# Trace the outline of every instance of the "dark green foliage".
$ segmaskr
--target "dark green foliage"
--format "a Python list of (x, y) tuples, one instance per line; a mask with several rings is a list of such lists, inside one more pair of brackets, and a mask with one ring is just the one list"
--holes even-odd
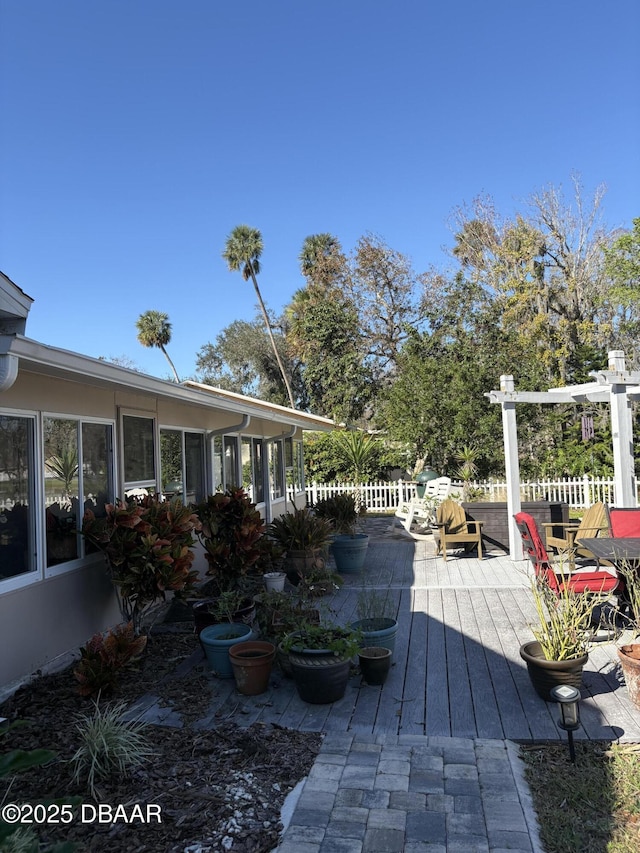
[(317, 516), (307, 507), (277, 516), (268, 526), (266, 533), (287, 551), (304, 551), (322, 549), (328, 545), (333, 531), (331, 524), (325, 519)]
[[(306, 478), (310, 482), (353, 482), (355, 473), (352, 461), (346, 456), (337, 433), (306, 433), (304, 440)], [(397, 468), (405, 469), (413, 462), (413, 453), (386, 440), (373, 437), (371, 441), (371, 449), (365, 461), (361, 460), (360, 471), (364, 481), (386, 480), (388, 468)]]
[[(195, 511), (201, 523), (200, 537), (203, 543), (209, 568), (207, 573), (213, 577), (220, 591), (230, 590), (238, 586), (240, 581), (260, 559), (263, 552), (262, 539), (265, 532), (265, 524), (255, 506), (242, 488), (235, 488), (211, 496), (196, 506)], [(270, 546), (266, 543), (267, 551)]]
[(353, 494), (341, 493), (317, 501), (313, 507), (317, 515), (330, 521), (334, 530), (339, 534), (349, 534), (354, 531), (358, 517), (356, 498)]

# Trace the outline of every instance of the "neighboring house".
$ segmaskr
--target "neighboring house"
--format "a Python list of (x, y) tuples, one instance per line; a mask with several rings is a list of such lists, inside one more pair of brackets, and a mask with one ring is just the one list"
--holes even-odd
[[(0, 272), (0, 656), (0, 688), (36, 670), (60, 654), (79, 647), (96, 632), (119, 622), (119, 611), (101, 553), (95, 553), (76, 531), (86, 507), (103, 514), (105, 504), (138, 489), (197, 502), (218, 489), (243, 484), (266, 520), (305, 503), (302, 446), (302, 430), (331, 430), (335, 425), (329, 420), (193, 382), (176, 384), (69, 351), (54, 348), (24, 337), (32, 299)], [(205, 566), (200, 554), (198, 569)]]

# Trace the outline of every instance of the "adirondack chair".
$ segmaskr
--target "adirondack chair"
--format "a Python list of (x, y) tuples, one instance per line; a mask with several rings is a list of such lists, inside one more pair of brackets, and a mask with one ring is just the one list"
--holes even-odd
[(405, 531), (417, 539), (424, 539), (431, 534), (430, 526), (435, 522), (437, 506), (448, 496), (451, 488), (451, 479), (447, 477), (441, 477), (425, 483), (425, 491), (422, 498), (415, 498), (410, 501), (400, 505), (395, 511), (391, 526), (392, 532), (399, 521)]
[(523, 544), (526, 553), (533, 563), (536, 578), (544, 578), (553, 592), (559, 595), (567, 589), (577, 594), (592, 594), (613, 593), (622, 587), (621, 581), (616, 574), (604, 570), (592, 572), (580, 570), (573, 572), (558, 572), (554, 567), (549, 557), (539, 532), (534, 518), (528, 513), (520, 512), (514, 516)]
[(471, 520), (467, 519), (464, 508), (454, 500), (445, 499), (437, 509), (437, 535), (438, 541), (437, 554), (442, 553), (446, 562), (447, 556), (447, 550), (463, 545), (466, 551), (470, 546), (477, 546), (479, 559), (482, 559), (482, 535), (481, 531), (482, 521)]
[[(586, 510), (581, 521), (577, 522), (545, 522), (541, 525), (544, 531), (545, 542), (547, 551), (551, 549), (568, 555), (570, 569), (574, 570), (576, 556), (592, 559), (596, 559), (591, 551), (575, 543), (582, 538), (594, 538), (600, 535), (608, 536), (609, 526), (607, 515), (607, 508), (603, 502), (596, 502)], [(554, 535), (553, 530), (562, 527), (563, 535)]]

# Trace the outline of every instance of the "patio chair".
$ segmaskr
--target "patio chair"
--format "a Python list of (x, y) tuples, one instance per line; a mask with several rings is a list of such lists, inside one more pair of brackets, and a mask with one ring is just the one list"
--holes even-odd
[(481, 521), (467, 519), (464, 508), (457, 502), (446, 498), (437, 509), (437, 519), (436, 523), (438, 543), (436, 554), (442, 553), (446, 562), (447, 556), (447, 550), (461, 546), (465, 546), (465, 550), (469, 550), (472, 546), (477, 546), (479, 559), (482, 559), (482, 544)]
[[(594, 538), (600, 535), (608, 535), (609, 527), (607, 516), (607, 508), (603, 502), (596, 502), (585, 511), (582, 519), (578, 522), (545, 522), (541, 525), (544, 531), (544, 539), (547, 551), (552, 548), (559, 553), (567, 553), (570, 569), (575, 569), (575, 556), (596, 560), (595, 555), (586, 548), (575, 543), (582, 538)], [(562, 535), (555, 535), (554, 530), (562, 527)]]
[(552, 564), (540, 535), (534, 518), (528, 513), (520, 512), (514, 516), (523, 544), (526, 553), (533, 563), (536, 578), (544, 578), (553, 592), (559, 595), (568, 590), (577, 594), (590, 594), (614, 593), (622, 584), (617, 575), (607, 571), (601, 570), (593, 572), (580, 570), (573, 572), (557, 571)]
[(425, 486), (425, 491), (422, 498), (415, 497), (410, 501), (400, 505), (395, 511), (391, 526), (392, 532), (399, 521), (404, 530), (416, 539), (424, 539), (431, 534), (431, 525), (436, 521), (436, 507), (449, 495), (452, 480), (448, 477), (441, 477), (428, 482)]
[(640, 508), (635, 508), (627, 507), (623, 508), (607, 507), (606, 512), (608, 522), (611, 536), (615, 538), (622, 537), (640, 537)]

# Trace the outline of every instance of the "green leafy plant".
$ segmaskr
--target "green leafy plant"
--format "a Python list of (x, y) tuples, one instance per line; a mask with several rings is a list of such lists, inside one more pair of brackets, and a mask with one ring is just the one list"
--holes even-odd
[(356, 499), (353, 494), (341, 493), (317, 501), (314, 507), (316, 515), (329, 521), (337, 534), (354, 534), (359, 514), (356, 504)]
[(257, 605), (256, 616), (261, 636), (278, 642), (293, 631), (301, 629), (308, 624), (313, 624), (319, 622), (319, 612), (315, 609), (309, 607), (306, 601), (286, 592), (271, 591), (262, 593), (256, 596)]
[(205, 555), (209, 566), (207, 574), (214, 578), (220, 591), (229, 590), (238, 585), (243, 577), (258, 564), (262, 556), (267, 561), (273, 554), (270, 543), (263, 539), (265, 531), (265, 524), (256, 507), (242, 487), (210, 496), (194, 508), (201, 523), (199, 535), (205, 549)]
[(78, 690), (82, 696), (95, 696), (113, 691), (117, 684), (117, 676), (120, 669), (143, 653), (148, 639), (145, 635), (135, 636), (132, 622), (117, 627), (103, 634), (99, 632), (94, 635), (81, 650), (81, 659), (72, 672), (79, 683)]
[(203, 609), (214, 618), (216, 622), (233, 622), (236, 614), (241, 609), (251, 603), (246, 594), (240, 589), (230, 589), (220, 592), (215, 598), (207, 599), (203, 602)]
[(329, 623), (314, 625), (306, 625), (300, 629), (286, 636), (283, 642), (283, 648), (290, 653), (306, 649), (311, 650), (326, 650), (331, 652), (337, 657), (348, 659), (356, 655), (360, 646), (360, 633), (349, 628), (334, 625)]
[[(0, 849), (5, 853), (74, 853), (75, 845), (65, 842), (43, 849), (35, 831), (29, 827), (13, 823), (7, 823), (0, 818)], [(47, 749), (38, 748), (31, 750), (14, 749), (0, 754), (0, 779), (11, 776), (34, 767), (38, 767), (47, 764), (55, 758), (57, 753)], [(28, 721), (18, 720), (11, 723), (0, 723), (0, 737), (4, 737), (11, 731), (22, 726), (29, 725)], [(72, 805), (78, 803), (74, 798), (69, 798), (66, 802)]]
[(126, 703), (117, 703), (102, 710), (96, 701), (93, 714), (83, 714), (78, 716), (76, 726), (80, 739), (80, 745), (70, 760), (74, 766), (74, 782), (86, 784), (88, 792), (96, 799), (96, 783), (113, 775), (124, 777), (132, 770), (142, 764), (154, 754), (144, 733), (147, 724), (139, 719), (128, 720)]
[(197, 516), (177, 498), (165, 502), (153, 496), (141, 497), (106, 505), (106, 517), (98, 517), (89, 509), (84, 514), (82, 533), (105, 554), (112, 580), (120, 595), (120, 605), (124, 622), (133, 622), (135, 634), (139, 633), (143, 616), (159, 600), (164, 600), (166, 592), (187, 593), (193, 588), (199, 575), (191, 569), (195, 555), (192, 549), (196, 542), (195, 534), (202, 526)]
[(287, 551), (305, 551), (320, 550), (328, 546), (333, 532), (332, 527), (329, 521), (314, 514), (309, 508), (305, 507), (292, 512), (288, 512), (276, 518), (268, 525), (267, 530), (268, 535)]

